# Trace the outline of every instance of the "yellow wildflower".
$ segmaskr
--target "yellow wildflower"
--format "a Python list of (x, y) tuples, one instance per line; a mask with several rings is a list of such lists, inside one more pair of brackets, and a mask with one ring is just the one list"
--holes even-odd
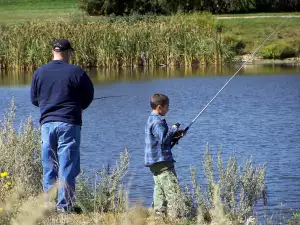
[(8, 181), (5, 185), (6, 188), (9, 188), (12, 184), (12, 182)]
[(3, 210), (3, 208), (0, 208), (0, 214)]
[(8, 176), (8, 172), (4, 172), (0, 174), (0, 177), (7, 177)]

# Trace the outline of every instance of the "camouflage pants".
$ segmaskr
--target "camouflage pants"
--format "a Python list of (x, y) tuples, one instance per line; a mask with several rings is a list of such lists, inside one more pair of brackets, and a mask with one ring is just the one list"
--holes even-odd
[(171, 168), (154, 175), (154, 208), (155, 212), (166, 214), (172, 217), (176, 217), (177, 216), (176, 203), (178, 195), (180, 191), (180, 190), (175, 170), (174, 168)]

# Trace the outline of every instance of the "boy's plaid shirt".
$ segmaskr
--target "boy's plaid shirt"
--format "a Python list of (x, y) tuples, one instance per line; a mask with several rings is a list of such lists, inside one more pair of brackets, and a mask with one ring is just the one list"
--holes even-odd
[(152, 112), (148, 119), (145, 129), (145, 166), (149, 167), (154, 164), (160, 162), (175, 162), (172, 155), (171, 148), (171, 144), (172, 138), (174, 134), (178, 128), (174, 128), (172, 127), (169, 131), (166, 121), (163, 117), (156, 113)]

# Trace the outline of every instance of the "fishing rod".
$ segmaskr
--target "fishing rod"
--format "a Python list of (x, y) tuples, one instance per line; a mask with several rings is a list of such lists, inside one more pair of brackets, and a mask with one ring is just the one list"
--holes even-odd
[[(287, 18), (287, 16), (274, 30), (261, 44), (251, 55), (241, 66), (233, 75), (223, 86), (214, 96), (204, 107), (199, 113), (185, 129), (178, 135), (174, 137), (172, 142), (171, 145), (171, 149), (174, 147), (183, 136), (195, 122), (205, 110), (214, 100), (220, 93), (229, 83), (240, 71), (249, 61), (253, 59), (254, 56), (260, 49), (271, 37), (275, 33), (276, 33), (280, 26), (284, 23)], [(176, 124), (178, 128), (180, 125), (180, 124)]]
[(118, 95), (116, 96), (106, 96), (94, 98), (93, 101), (96, 100), (100, 100), (108, 98), (114, 98), (123, 97), (127, 95)]

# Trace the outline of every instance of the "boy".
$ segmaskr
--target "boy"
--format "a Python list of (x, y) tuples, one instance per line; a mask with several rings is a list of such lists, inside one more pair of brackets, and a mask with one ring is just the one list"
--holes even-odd
[(176, 210), (171, 210), (176, 204), (176, 197), (179, 192), (179, 186), (174, 166), (174, 161), (171, 150), (171, 143), (174, 135), (185, 135), (184, 131), (179, 131), (179, 124), (173, 125), (170, 130), (164, 118), (169, 109), (169, 101), (168, 97), (162, 94), (156, 94), (151, 97), (150, 103), (152, 110), (151, 114), (148, 119), (145, 129), (145, 166), (150, 168), (150, 170), (153, 174), (154, 178), (154, 210), (157, 215), (167, 214), (173, 217)]

